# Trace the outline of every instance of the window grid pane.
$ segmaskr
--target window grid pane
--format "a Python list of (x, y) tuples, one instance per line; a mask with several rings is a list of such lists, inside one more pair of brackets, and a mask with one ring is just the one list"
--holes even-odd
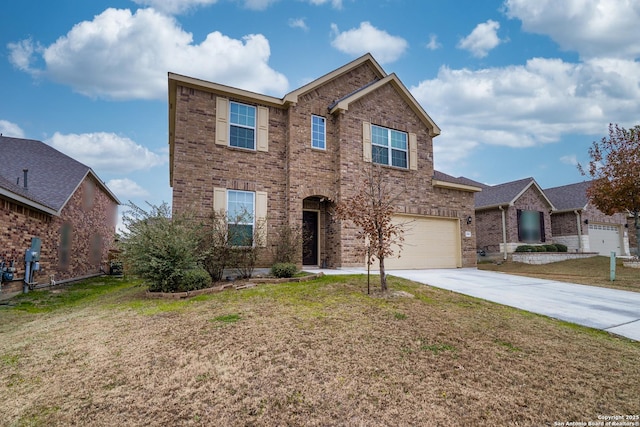
[(374, 125), (371, 126), (372, 150), (372, 161), (375, 163), (403, 168), (408, 168), (408, 146), (406, 133)]
[(391, 149), (392, 161), (392, 166), (400, 167), (403, 168), (407, 168), (407, 160), (406, 151), (397, 150), (393, 149), (392, 151)]
[(325, 137), (326, 133), (325, 129), (325, 118), (317, 116), (312, 116), (312, 147), (321, 149), (325, 149)]
[(250, 149), (255, 149), (256, 108), (253, 106), (241, 104), (234, 102), (230, 102), (230, 139), (229, 144), (230, 146)]

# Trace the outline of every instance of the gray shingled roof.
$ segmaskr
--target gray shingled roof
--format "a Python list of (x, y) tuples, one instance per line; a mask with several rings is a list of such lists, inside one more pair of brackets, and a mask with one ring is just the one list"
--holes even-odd
[(478, 187), (483, 189), (489, 187), (486, 185), (478, 182), (462, 176), (458, 177), (454, 177), (452, 176), (437, 170), (434, 170), (433, 178), (440, 181), (443, 181), (452, 183)]
[(541, 191), (543, 197), (546, 198), (552, 209), (555, 209), (555, 205), (549, 200), (533, 178), (531, 177), (492, 186), (483, 187), (483, 191), (475, 195), (475, 205), (476, 209), (495, 207), (502, 205), (512, 204), (529, 186), (533, 185)]
[(577, 210), (585, 208), (588, 202), (588, 198), (586, 192), (591, 184), (588, 180), (583, 182), (577, 183), (556, 187), (545, 189), (544, 192), (554, 205), (558, 211)]
[[(54, 149), (41, 141), (0, 136), (0, 153), (2, 153), (2, 164), (0, 168), (0, 188), (59, 213), (88, 173), (94, 174), (98, 182), (102, 183), (89, 167)], [(24, 188), (23, 169), (28, 169), (27, 189)], [(103, 185), (108, 194), (118, 203), (117, 198)]]

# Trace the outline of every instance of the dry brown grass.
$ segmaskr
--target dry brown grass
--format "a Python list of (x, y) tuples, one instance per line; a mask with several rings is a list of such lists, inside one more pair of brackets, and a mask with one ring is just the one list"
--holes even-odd
[(624, 267), (621, 260), (617, 259), (615, 281), (610, 281), (610, 258), (602, 256), (592, 257), (593, 258), (571, 260), (541, 265), (531, 265), (522, 263), (508, 262), (499, 264), (493, 263), (480, 263), (477, 269), (503, 272), (506, 273), (566, 282), (640, 292), (640, 269)]
[[(107, 284), (109, 291), (41, 312), (33, 301), (21, 304), (34, 313), (11, 308), (0, 309), (0, 424), (11, 426), (91, 425), (96, 426), (186, 425), (221, 426), (308, 425), (313, 426), (454, 425), (551, 425), (555, 422), (597, 421), (599, 415), (631, 415), (640, 413), (640, 344), (632, 341), (445, 291), (391, 278), (390, 288), (416, 296), (366, 296), (366, 279), (355, 277), (327, 277), (306, 283), (263, 285), (256, 288), (198, 297), (188, 301), (147, 300), (142, 287)], [(44, 301), (45, 308), (53, 303), (33, 292), (29, 297)]]

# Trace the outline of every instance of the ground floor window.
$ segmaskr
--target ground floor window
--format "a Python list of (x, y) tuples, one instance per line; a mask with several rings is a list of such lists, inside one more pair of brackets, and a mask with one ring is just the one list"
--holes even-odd
[(255, 193), (253, 192), (234, 190), (227, 190), (227, 218), (229, 237), (231, 243), (235, 246), (253, 246), (253, 241), (255, 218)]
[(539, 211), (527, 210), (517, 210), (518, 234), (518, 241), (523, 242), (532, 243), (545, 241), (544, 220), (544, 213)]

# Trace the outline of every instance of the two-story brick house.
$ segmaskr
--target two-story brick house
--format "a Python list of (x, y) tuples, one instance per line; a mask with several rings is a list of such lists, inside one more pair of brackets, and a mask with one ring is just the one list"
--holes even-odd
[[(301, 264), (334, 268), (366, 265), (360, 243), (355, 238), (356, 230), (346, 221), (338, 221), (332, 214), (336, 202), (353, 194), (365, 171), (373, 164), (381, 164), (388, 180), (397, 190), (397, 221), (410, 220), (401, 257), (388, 260), (388, 268), (466, 267), (475, 265), (474, 194), (478, 188), (444, 174), (434, 177), (432, 140), (440, 133), (440, 129), (413, 97), (395, 74), (386, 74), (372, 56), (367, 54), (279, 98), (254, 93), (240, 89), (169, 73), (169, 115), (170, 183), (173, 189), (173, 212), (178, 213), (190, 210), (206, 216), (211, 210), (233, 212), (245, 209), (253, 214), (252, 219), (243, 225), (249, 231), (259, 223), (266, 223), (266, 238), (259, 243), (271, 248), (276, 230), (282, 226), (302, 227), (310, 233), (299, 253)], [(265, 256), (261, 263), (268, 266), (270, 260)]]
[(114, 244), (118, 199), (90, 168), (40, 141), (27, 139), (0, 136), (0, 151), (5, 159), (0, 171), (0, 260), (9, 265), (12, 261), (16, 270), (13, 274), (14, 281), (3, 281), (2, 293), (22, 290), (26, 269), (25, 254), (35, 238), (40, 240), (39, 269), (34, 275), (31, 283), (46, 285), (53, 281), (60, 283), (97, 275), (108, 270), (108, 252)]

